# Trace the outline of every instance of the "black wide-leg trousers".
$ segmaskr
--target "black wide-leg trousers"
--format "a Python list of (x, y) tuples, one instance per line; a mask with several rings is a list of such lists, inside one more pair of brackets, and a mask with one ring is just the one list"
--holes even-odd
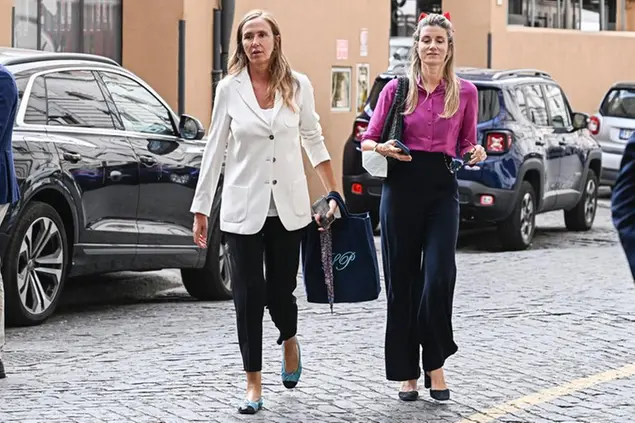
[(300, 254), (300, 247), (303, 230), (287, 231), (278, 217), (268, 217), (261, 231), (252, 235), (244, 235), (225, 233), (228, 244), (233, 296), (236, 313), (238, 337), (245, 372), (256, 372), (262, 370), (262, 336), (264, 307), (268, 308), (271, 317), (280, 334), (277, 343), (280, 344), (296, 335), (298, 311), (294, 292), (296, 288)]
[(402, 162), (392, 169), (384, 182), (380, 210), (380, 219), (382, 231), (382, 250), (387, 298), (387, 321), (385, 343), (385, 356), (386, 376), (388, 380), (402, 381), (420, 378), (420, 351), (422, 348), (422, 366), (425, 371), (435, 370), (443, 366), (446, 359), (458, 350), (453, 338), (452, 319), (453, 298), (456, 276), (455, 257), (459, 220), (458, 184), (455, 176), (448, 170), (443, 154), (413, 151), (411, 162)]

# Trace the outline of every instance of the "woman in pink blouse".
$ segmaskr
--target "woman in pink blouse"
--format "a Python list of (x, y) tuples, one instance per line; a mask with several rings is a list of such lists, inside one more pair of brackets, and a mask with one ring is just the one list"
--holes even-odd
[(454, 71), (454, 45), (452, 25), (446, 15), (423, 15), (414, 35), (410, 69), (408, 73), (409, 87), (405, 105), (402, 142), (410, 151), (410, 155), (404, 155), (392, 140), (379, 144), (386, 117), (393, 101), (398, 84), (397, 78), (388, 83), (381, 93), (367, 130), (363, 137), (362, 148), (400, 160), (390, 170), (383, 186), (380, 210), (383, 264), (387, 287), (388, 311), (385, 345), (386, 378), (402, 382), (398, 396), (406, 402), (418, 399), (417, 382), (421, 374), (419, 362), (421, 354), (426, 386), (435, 400), (448, 400), (450, 396), (443, 370), (445, 360), (459, 349), (454, 341), (451, 319), (456, 272), (455, 256), (459, 222), (458, 185), (452, 158), (471, 152), (470, 165), (487, 159), (483, 147), (477, 144), (477, 89), (472, 83), (458, 78)]

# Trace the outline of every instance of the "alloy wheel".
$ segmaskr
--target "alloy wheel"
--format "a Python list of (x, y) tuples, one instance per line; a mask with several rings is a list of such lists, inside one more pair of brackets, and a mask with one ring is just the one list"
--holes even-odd
[(26, 231), (20, 247), (17, 265), (17, 286), (20, 299), (25, 310), (34, 315), (40, 315), (48, 310), (58, 293), (62, 280), (64, 257), (64, 251), (62, 238), (59, 227), (49, 217), (40, 217), (33, 222)]
[(534, 222), (534, 213), (535, 209), (532, 195), (529, 193), (525, 193), (521, 201), (520, 216), (520, 226), (521, 236), (525, 244), (529, 244), (533, 232)]
[(587, 183), (585, 190), (585, 197), (584, 211), (585, 221), (589, 224), (592, 222), (595, 216), (597, 204), (596, 188), (596, 184), (594, 180), (590, 179)]

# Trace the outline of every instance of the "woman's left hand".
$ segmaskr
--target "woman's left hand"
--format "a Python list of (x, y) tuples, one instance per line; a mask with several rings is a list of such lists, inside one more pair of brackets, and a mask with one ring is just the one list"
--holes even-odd
[(469, 151), (472, 155), (471, 159), (468, 164), (468, 165), (472, 165), (485, 161), (487, 157), (487, 155), (484, 148), (480, 145), (476, 145)]

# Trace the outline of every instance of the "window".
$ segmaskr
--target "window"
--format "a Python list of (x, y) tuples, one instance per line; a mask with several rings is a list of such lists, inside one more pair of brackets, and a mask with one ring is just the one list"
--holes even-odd
[(105, 56), (121, 62), (121, 24), (122, 0), (15, 0), (14, 47), (34, 49), (55, 52), (79, 52), (96, 54)]
[(491, 120), (498, 116), (500, 113), (499, 90), (494, 88), (478, 87), (478, 123), (486, 122)]
[(551, 125), (556, 128), (567, 128), (571, 126), (571, 119), (569, 109), (561, 90), (558, 86), (551, 84), (545, 84), (545, 95), (549, 112), (551, 116)]
[(46, 93), (44, 77), (38, 77), (34, 80), (30, 93), (24, 118), (24, 122), (28, 124), (41, 125), (47, 125), (47, 114)]
[(546, 27), (551, 28), (574, 29), (588, 31), (612, 30), (621, 29), (616, 27), (617, 16), (622, 13), (618, 9), (623, 0), (571, 0), (567, 1), (535, 0), (508, 0), (508, 24), (533, 27)]
[(374, 83), (368, 96), (367, 102), (366, 103), (370, 110), (374, 110), (380, 94), (385, 86), (389, 81), (388, 79), (383, 79), (377, 78)]
[(44, 124), (53, 126), (99, 128), (106, 129), (114, 129), (111, 113), (106, 103), (102, 92), (92, 72), (88, 71), (64, 71), (44, 75), (35, 79), (29, 99), (25, 116), (25, 123), (32, 124)]
[(635, 119), (635, 87), (631, 88), (616, 88), (609, 91), (602, 103), (600, 109), (600, 113), (604, 116), (611, 117)]
[(144, 87), (137, 82), (127, 77), (116, 73), (108, 72), (101, 72), (100, 74), (108, 90), (113, 98), (116, 107), (126, 130), (136, 132), (154, 134), (175, 136), (175, 132), (171, 114), (167, 108), (151, 93)]
[(535, 84), (524, 86), (523, 89), (525, 96), (527, 111), (527, 116), (530, 121), (536, 125), (544, 127), (549, 126), (548, 116), (546, 104), (542, 94), (540, 85)]
[(516, 99), (516, 103), (520, 112), (525, 118), (529, 118), (529, 115), (527, 111), (527, 106), (525, 98), (525, 95), (522, 89), (523, 88), (516, 88), (514, 91)]

